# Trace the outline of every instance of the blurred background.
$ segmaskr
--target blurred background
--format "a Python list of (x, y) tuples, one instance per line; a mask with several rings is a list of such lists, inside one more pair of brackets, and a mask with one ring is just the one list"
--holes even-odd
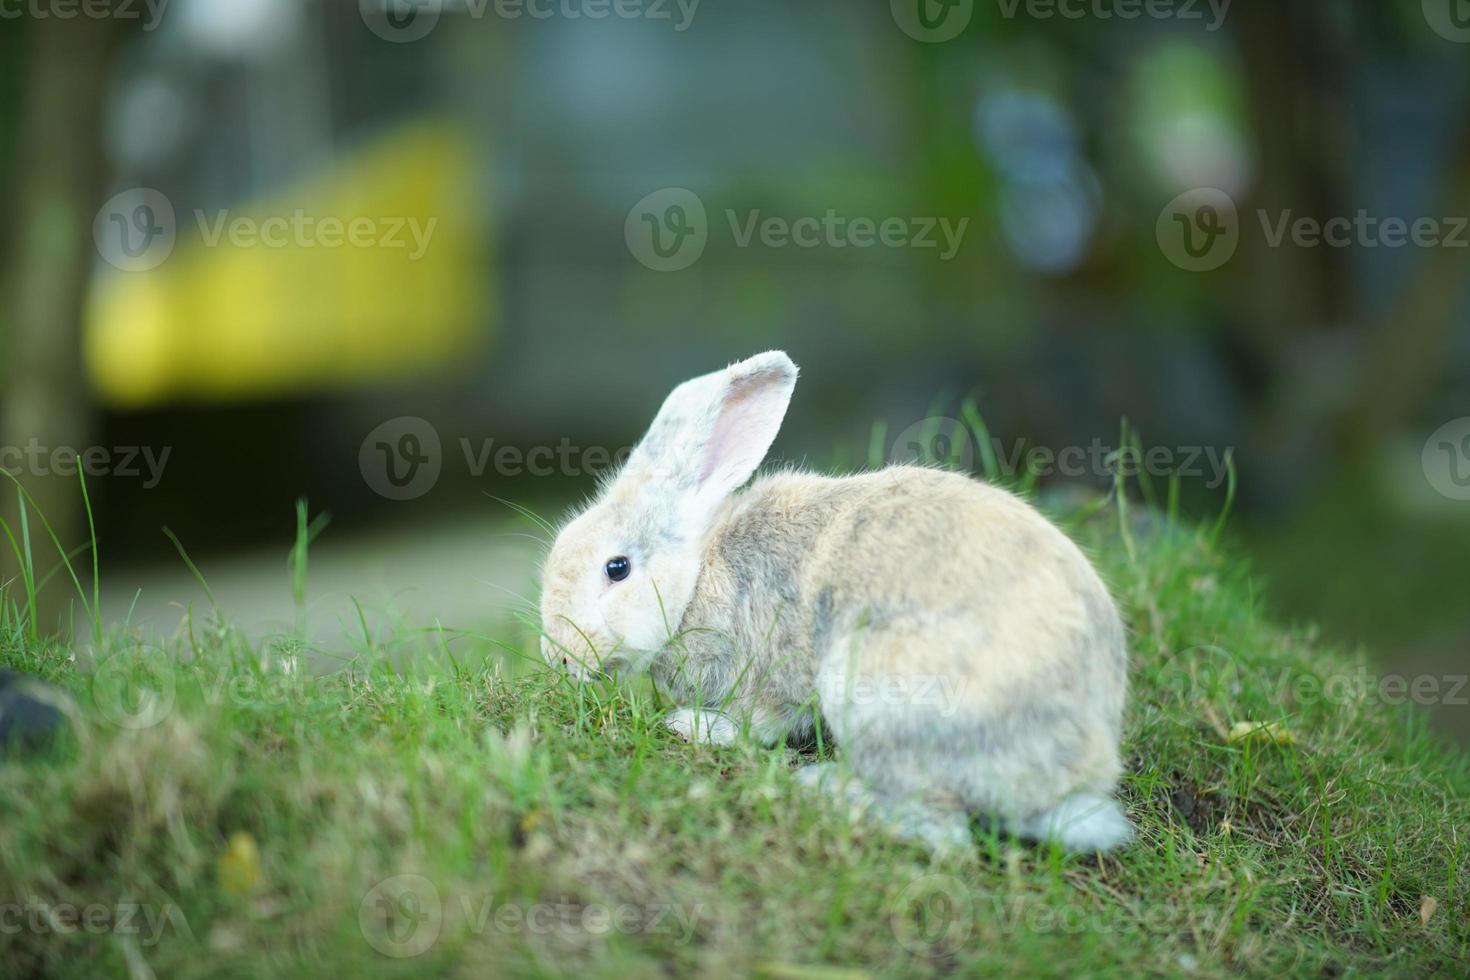
[[(1400, 674), (1464, 675), (1470, 662), (1470, 228), (1470, 4), (1460, 0), (1152, 0), (740, 0), (0, 0), (0, 465), (25, 485), (67, 551), (89, 539), (76, 473), (85, 473), (101, 552), (104, 618), (170, 633), (204, 596), (163, 527), (182, 543), (230, 616), (265, 632), (293, 616), (285, 563), (300, 498), (332, 521), (312, 550), (311, 611), (326, 632), (356, 619), (351, 600), (414, 622), (503, 623), (535, 589), (537, 530), (511, 504), (553, 517), (634, 441), (674, 382), (769, 346), (788, 349), (804, 373), (778, 455), (837, 469), (895, 457), (972, 397), (994, 440), (961, 451), (1040, 461), (1042, 490), (1109, 486), (1105, 456), (1127, 418), (1160, 476), (1179, 471), (1183, 510), (1211, 521), (1226, 501), (1225, 453), (1240, 477), (1231, 528), (1272, 610)], [(1436, 708), (1436, 725), (1470, 738), (1470, 688)], [(71, 585), (58, 573), (41, 592), (48, 623), (74, 616)], [(0, 543), (0, 582), (17, 574), (9, 543)], [(3, 491), (0, 515), (18, 529), (15, 493)], [(32, 516), (39, 567), (56, 565)]]

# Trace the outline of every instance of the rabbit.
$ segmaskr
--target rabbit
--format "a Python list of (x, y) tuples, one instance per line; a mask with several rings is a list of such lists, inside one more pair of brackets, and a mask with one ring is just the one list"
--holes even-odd
[(1096, 571), (1072, 541), (1019, 497), (958, 472), (905, 464), (838, 478), (789, 469), (760, 475), (742, 492), (772, 445), (792, 397), (799, 369), (783, 351), (769, 351), (682, 383), (667, 398), (644, 437), (592, 502), (560, 527), (542, 568), (542, 657), (582, 679), (618, 672), (647, 672), (682, 705), (664, 723), (687, 739), (719, 743), (748, 734), (768, 744), (808, 737), (819, 724), (842, 761), (805, 767), (796, 780), (838, 794), (937, 852), (972, 846), (971, 817), (998, 823), (1004, 832), (1081, 852), (1104, 851), (1128, 842), (1133, 830), (1115, 797), (1127, 670), (1126, 635), (1118, 609)]

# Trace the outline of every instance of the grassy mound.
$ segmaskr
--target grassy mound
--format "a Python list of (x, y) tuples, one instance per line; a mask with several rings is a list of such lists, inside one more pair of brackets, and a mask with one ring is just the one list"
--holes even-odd
[(75, 696), (75, 733), (51, 752), (0, 762), (0, 961), (12, 976), (749, 975), (814, 978), (876, 975), (1460, 975), (1470, 957), (1470, 777), (1464, 757), (1435, 741), (1391, 681), (1262, 618), (1251, 581), (1202, 534), (1169, 529), (1122, 537), (1095, 518), (1082, 531), (1130, 618), (1134, 669), (1122, 797), (1141, 834), (1131, 848), (1104, 858), (1077, 859), (977, 832), (975, 854), (940, 863), (795, 787), (790, 772), (812, 755), (788, 748), (688, 746), (661, 730), (658, 693), (639, 686), (576, 687), (567, 677), (525, 667), (533, 637), (438, 631), (359, 636), (355, 658), (327, 663), (288, 637), (253, 645), (216, 618), (159, 647), (122, 632), (73, 646), (33, 639), (14, 608), (0, 617), (0, 665), (37, 673)]

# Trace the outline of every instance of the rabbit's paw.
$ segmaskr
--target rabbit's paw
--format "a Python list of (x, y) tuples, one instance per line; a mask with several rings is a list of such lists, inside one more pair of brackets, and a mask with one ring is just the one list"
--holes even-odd
[(1019, 835), (1041, 841), (1055, 841), (1070, 853), (1107, 851), (1128, 843), (1134, 837), (1134, 830), (1117, 801), (1111, 798), (1089, 793), (1078, 793), (1065, 799), (1052, 809), (1021, 823), (1015, 830)]
[(685, 740), (702, 744), (727, 745), (736, 741), (739, 735), (739, 725), (729, 716), (717, 710), (702, 708), (682, 708), (674, 711), (664, 721), (665, 726)]

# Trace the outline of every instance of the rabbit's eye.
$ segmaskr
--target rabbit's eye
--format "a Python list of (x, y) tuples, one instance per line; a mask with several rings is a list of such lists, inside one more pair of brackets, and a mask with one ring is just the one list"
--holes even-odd
[(624, 580), (629, 574), (631, 570), (631, 563), (626, 556), (618, 556), (608, 560), (604, 566), (604, 570), (609, 580), (616, 582)]

